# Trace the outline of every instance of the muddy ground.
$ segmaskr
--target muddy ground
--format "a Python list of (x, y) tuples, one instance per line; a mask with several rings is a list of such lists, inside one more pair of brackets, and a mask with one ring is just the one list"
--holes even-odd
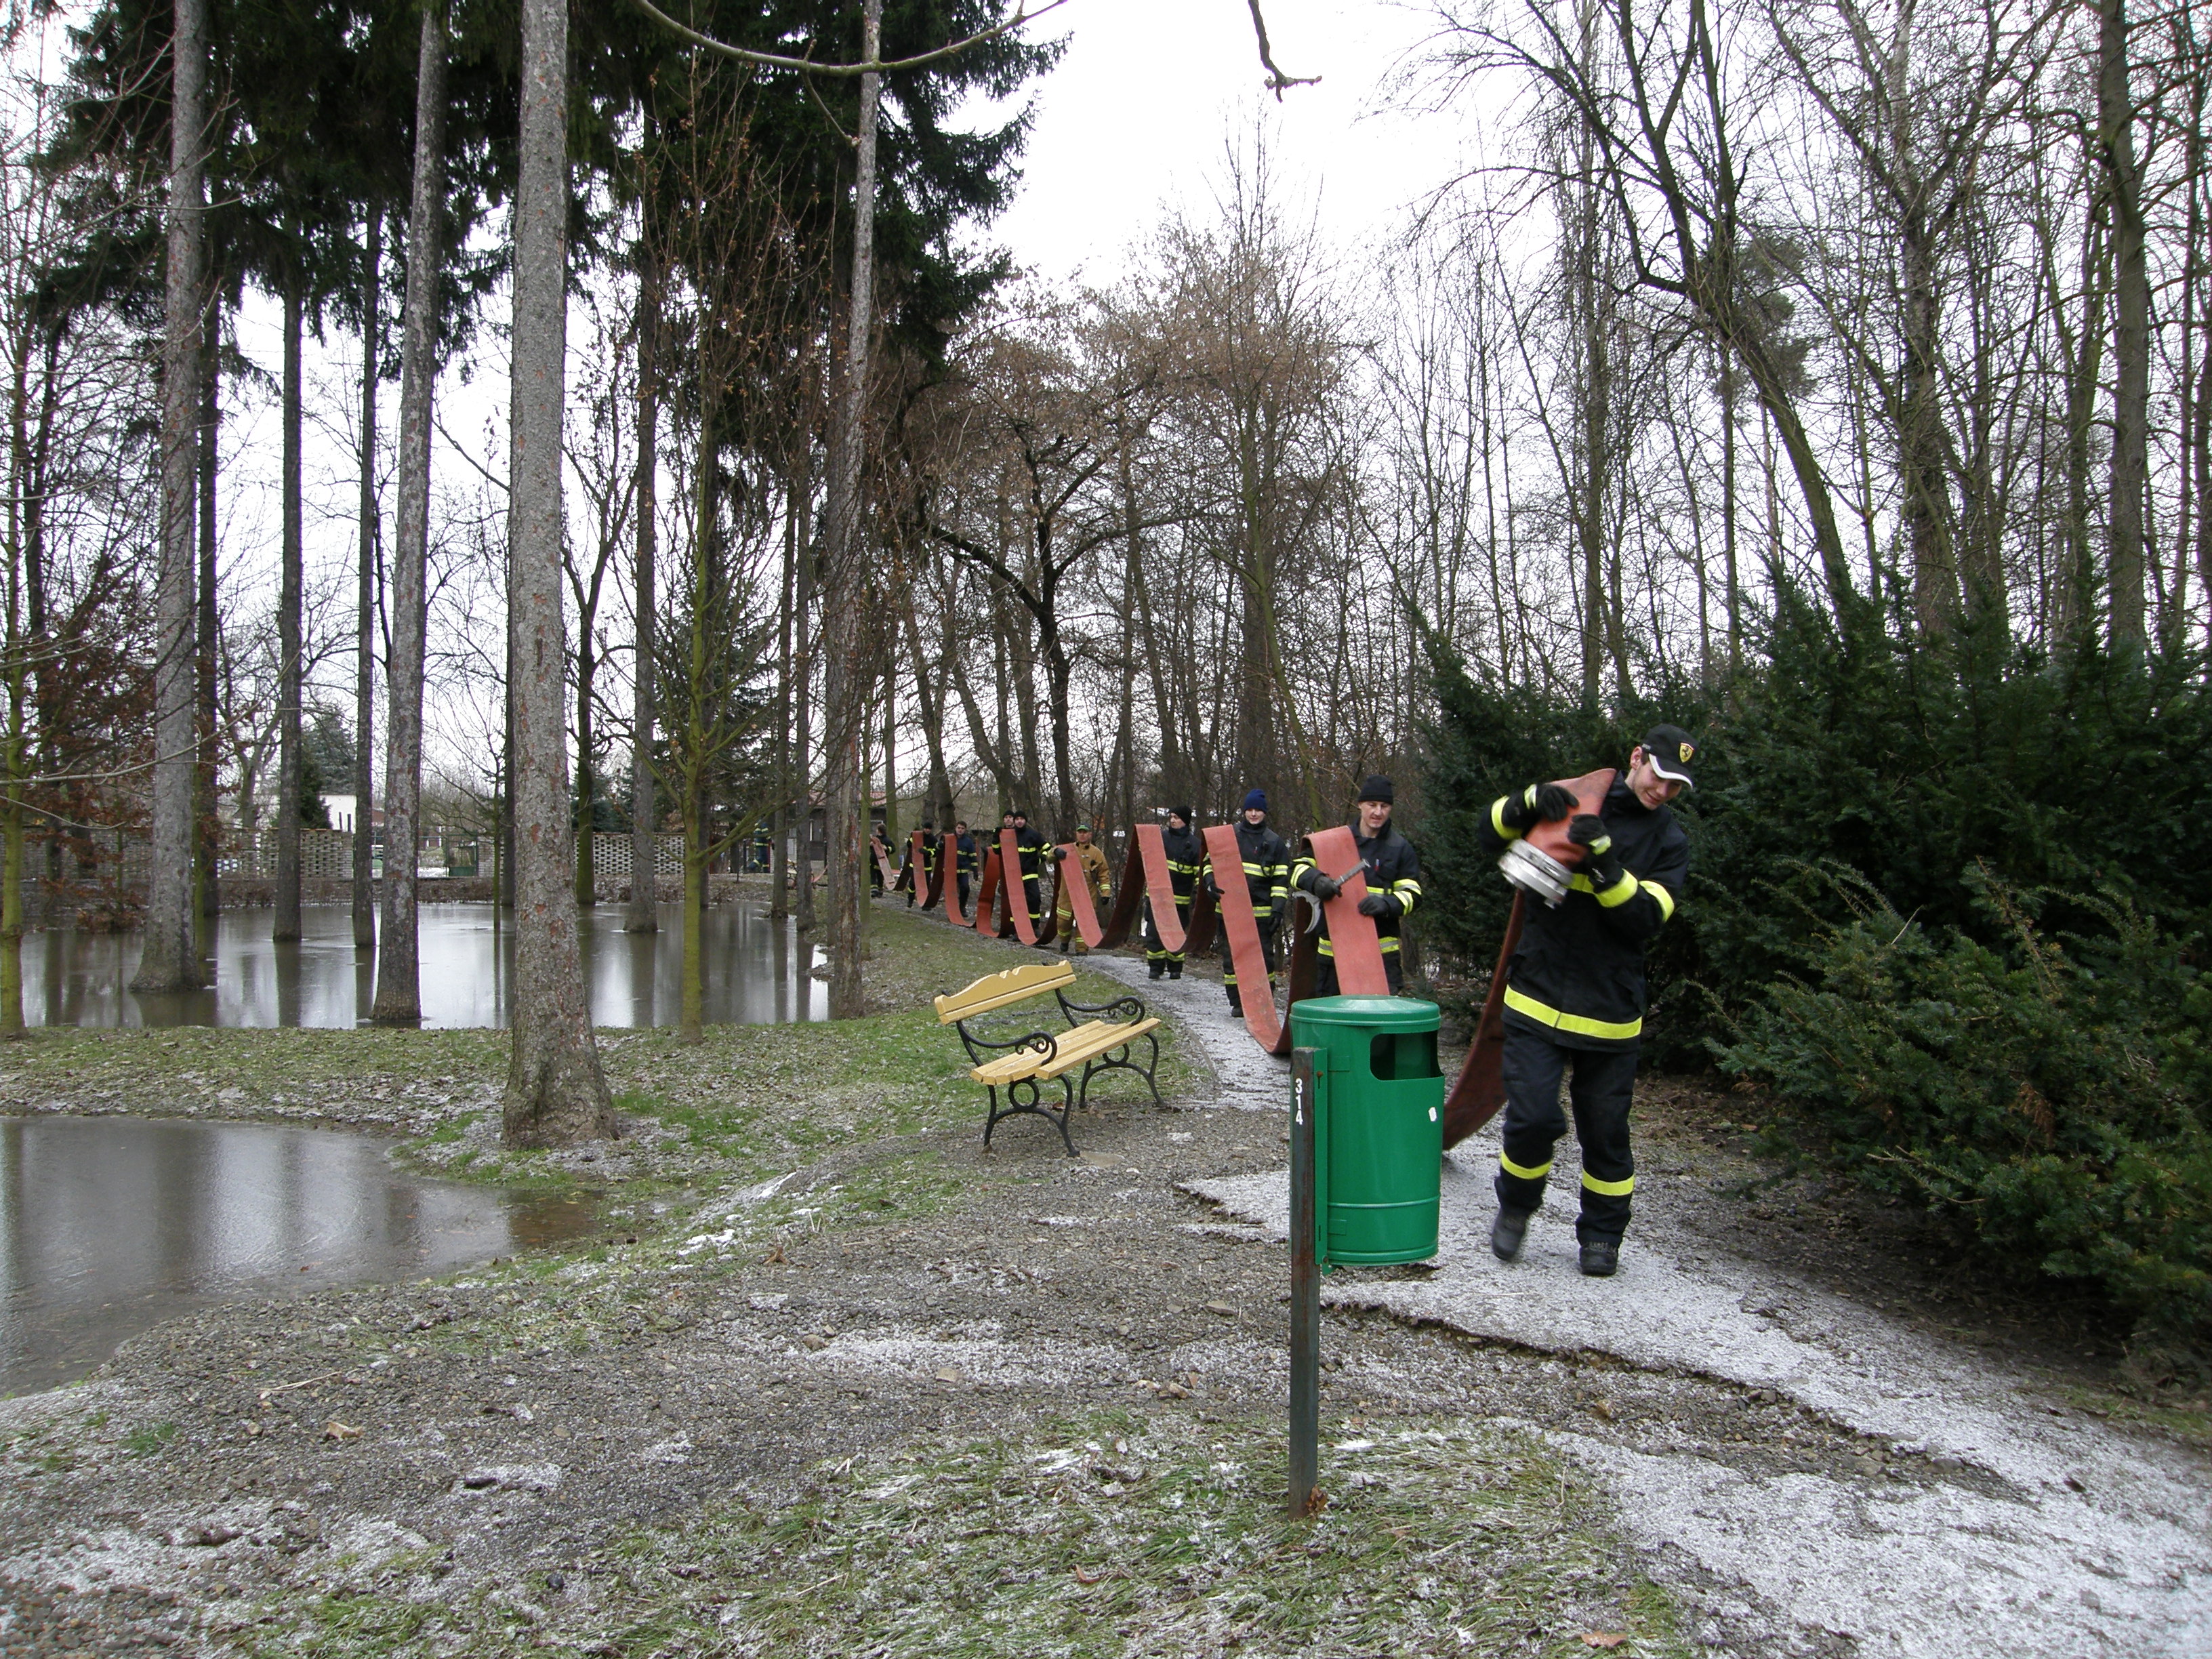
[[(1327, 1316), (1322, 1517), (1281, 1521), (1285, 1251), (1188, 1189), (1281, 1169), (1285, 1127), (1273, 1112), (1229, 1109), (1206, 1045), (1177, 1035), (1162, 1075), (1166, 1110), (1123, 1074), (1076, 1121), (1077, 1159), (1034, 1117), (1002, 1124), (988, 1152), (951, 1033), (904, 1009), (1027, 954), (886, 912), (869, 971), (880, 1017), (852, 1027), (726, 1032), (688, 1052), (658, 1033), (617, 1037), (608, 1056), (632, 1133), (594, 1161), (504, 1159), (487, 1134), (501, 1045), (485, 1034), (58, 1034), (0, 1066), (0, 1101), (14, 1109), (199, 1110), (351, 1123), (412, 1134), (411, 1160), (459, 1174), (575, 1185), (600, 1195), (600, 1238), (440, 1279), (218, 1307), (139, 1337), (84, 1384), (0, 1404), (0, 1654), (739, 1653), (1854, 1653), (1863, 1650), (1623, 1524), (1616, 1493), (1557, 1446), (1560, 1432), (1636, 1454), (1664, 1449), (1771, 1478), (1798, 1472), (1885, 1491), (1972, 1484), (1973, 1469), (1911, 1456), (1775, 1389), (1346, 1308)], [(1970, 1332), (2166, 1443), (2200, 1443), (2202, 1411), (2123, 1391), (2117, 1344), (2094, 1311), (1960, 1282), (1915, 1221), (1762, 1155), (1741, 1098), (1662, 1079), (1644, 1091), (1646, 1168), (1668, 1177), (1675, 1214), (1735, 1255), (1830, 1280), (1929, 1328)]]

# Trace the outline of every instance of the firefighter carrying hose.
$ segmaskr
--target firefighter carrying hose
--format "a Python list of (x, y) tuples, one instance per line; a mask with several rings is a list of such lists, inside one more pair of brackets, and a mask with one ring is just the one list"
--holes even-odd
[(1105, 852), (1093, 842), (1091, 825), (1085, 823), (1078, 824), (1073, 854), (1060, 863), (1057, 887), (1056, 907), (1060, 951), (1064, 954), (1087, 954), (1090, 947), (1077, 933), (1072, 893), (1068, 885), (1072, 865), (1090, 892), (1094, 915), (1101, 915), (1112, 888)]
[[(1289, 907), (1290, 856), (1287, 844), (1267, 824), (1267, 802), (1263, 790), (1255, 788), (1247, 793), (1234, 827), (1242, 861), (1242, 872), (1257, 923), (1271, 998), (1278, 963), (1277, 933)], [(1231, 1017), (1242, 1017), (1240, 989), (1228, 933), (1224, 927), (1219, 935), (1224, 986)], [(1216, 870), (1207, 876), (1218, 895), (1223, 873)]]
[[(1358, 906), (1361, 914), (1373, 918), (1390, 989), (1395, 994), (1402, 988), (1403, 973), (1401, 955), (1402, 921), (1422, 897), (1419, 855), (1412, 845), (1390, 823), (1395, 801), (1395, 787), (1390, 778), (1376, 775), (1367, 776), (1360, 788), (1352, 829), (1369, 890)], [(1341, 880), (1319, 869), (1310, 851), (1300, 857), (1294, 878), (1297, 885), (1324, 902), (1337, 896)], [(1325, 916), (1322, 921), (1315, 995), (1328, 996), (1339, 993), (1334, 957)]]
[[(1205, 849), (1188, 807), (1170, 807), (1162, 838), (1178, 921), (1188, 929), (1190, 903), (1206, 863)], [(1180, 980), (1185, 958), (1183, 950), (1167, 951), (1158, 927), (1149, 896), (1144, 903), (1144, 943), (1150, 979)]]
[(1631, 753), (1627, 772), (1613, 784), (1598, 814), (1579, 814), (1575, 797), (1561, 786), (1538, 783), (1494, 802), (1485, 827), (1496, 851), (1540, 823), (1571, 819), (1569, 839), (1585, 850), (1569, 892), (1556, 908), (1528, 904), (1504, 989), (1503, 1078), (1507, 1097), (1492, 1246), (1501, 1261), (1518, 1258), (1530, 1218), (1542, 1200), (1555, 1143), (1567, 1130), (1559, 1101), (1561, 1079), (1572, 1066), (1569, 1092), (1583, 1167), (1577, 1232), (1580, 1271), (1590, 1276), (1612, 1276), (1631, 1212), (1635, 1174), (1628, 1121), (1645, 996), (1645, 945), (1673, 915), (1689, 866), (1688, 838), (1666, 803), (1692, 785), (1690, 766), (1696, 747), (1682, 729), (1661, 724)]
[(959, 908), (963, 915), (966, 912), (971, 889), (977, 874), (979, 865), (976, 841), (964, 820), (955, 820), (953, 846), (954, 868)]
[[(1042, 915), (1041, 877), (1047, 843), (1042, 833), (1030, 826), (1025, 811), (1018, 809), (1007, 816), (1006, 823), (1015, 832), (1022, 888), (1033, 932), (1041, 928)], [(1012, 872), (1005, 878), (1011, 880)]]

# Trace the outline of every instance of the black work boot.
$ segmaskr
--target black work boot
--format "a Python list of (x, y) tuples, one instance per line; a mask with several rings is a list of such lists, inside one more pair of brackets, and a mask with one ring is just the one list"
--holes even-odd
[(1491, 1233), (1491, 1243), (1493, 1252), (1501, 1261), (1510, 1262), (1517, 1260), (1523, 1247), (1527, 1228), (1533, 1214), (1531, 1211), (1501, 1207), (1495, 1218)]
[(1580, 1272), (1586, 1276), (1607, 1277), (1614, 1275), (1617, 1271), (1620, 1247), (1618, 1240), (1591, 1239), (1582, 1243), (1579, 1255)]
[(1179, 981), (1182, 975), (1182, 963), (1170, 962), (1167, 966), (1167, 977), (1171, 980)]
[(1227, 992), (1230, 1015), (1233, 1018), (1241, 1018), (1243, 1013), (1240, 994), (1237, 989), (1231, 988)]
[(1148, 963), (1148, 978), (1156, 981), (1161, 979), (1164, 972), (1164, 964), (1158, 960)]

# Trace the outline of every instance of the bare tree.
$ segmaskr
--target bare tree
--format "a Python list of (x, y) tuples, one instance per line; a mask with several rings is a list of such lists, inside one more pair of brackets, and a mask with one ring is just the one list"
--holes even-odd
[(202, 323), (205, 35), (205, 0), (175, 0), (172, 58), (171, 127), (162, 395), (162, 501), (152, 802), (152, 858), (145, 938), (132, 987), (142, 993), (196, 989), (204, 980), (192, 916), (194, 732), (194, 571), (199, 362)]
[(434, 1), (423, 8), (418, 65), (415, 146), (403, 328), (398, 517), (392, 569), (382, 919), (372, 1018), (380, 1024), (409, 1024), (421, 1018), (416, 897), (423, 672), (427, 617), (427, 557), (433, 403), (437, 370), (439, 289), (443, 258), (443, 190), (447, 52), (444, 8)]
[(520, 170), (514, 203), (508, 661), (516, 753), (512, 781), (517, 935), (510, 1065), (502, 1109), (503, 1138), (509, 1146), (557, 1145), (614, 1134), (617, 1126), (588, 1018), (574, 890), (564, 708), (568, 656), (562, 604), (562, 441), (568, 264), (567, 91), (568, 24), (566, 0), (525, 0), (522, 10)]

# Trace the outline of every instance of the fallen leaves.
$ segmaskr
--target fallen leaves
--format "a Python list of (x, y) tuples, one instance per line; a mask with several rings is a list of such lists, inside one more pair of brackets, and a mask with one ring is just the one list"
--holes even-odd
[(1612, 1650), (1621, 1646), (1630, 1639), (1626, 1633), (1587, 1632), (1582, 1633), (1580, 1638), (1583, 1644), (1594, 1649)]
[(365, 1431), (360, 1427), (348, 1425), (334, 1418), (325, 1424), (324, 1431), (325, 1437), (334, 1441), (340, 1441), (360, 1438)]

